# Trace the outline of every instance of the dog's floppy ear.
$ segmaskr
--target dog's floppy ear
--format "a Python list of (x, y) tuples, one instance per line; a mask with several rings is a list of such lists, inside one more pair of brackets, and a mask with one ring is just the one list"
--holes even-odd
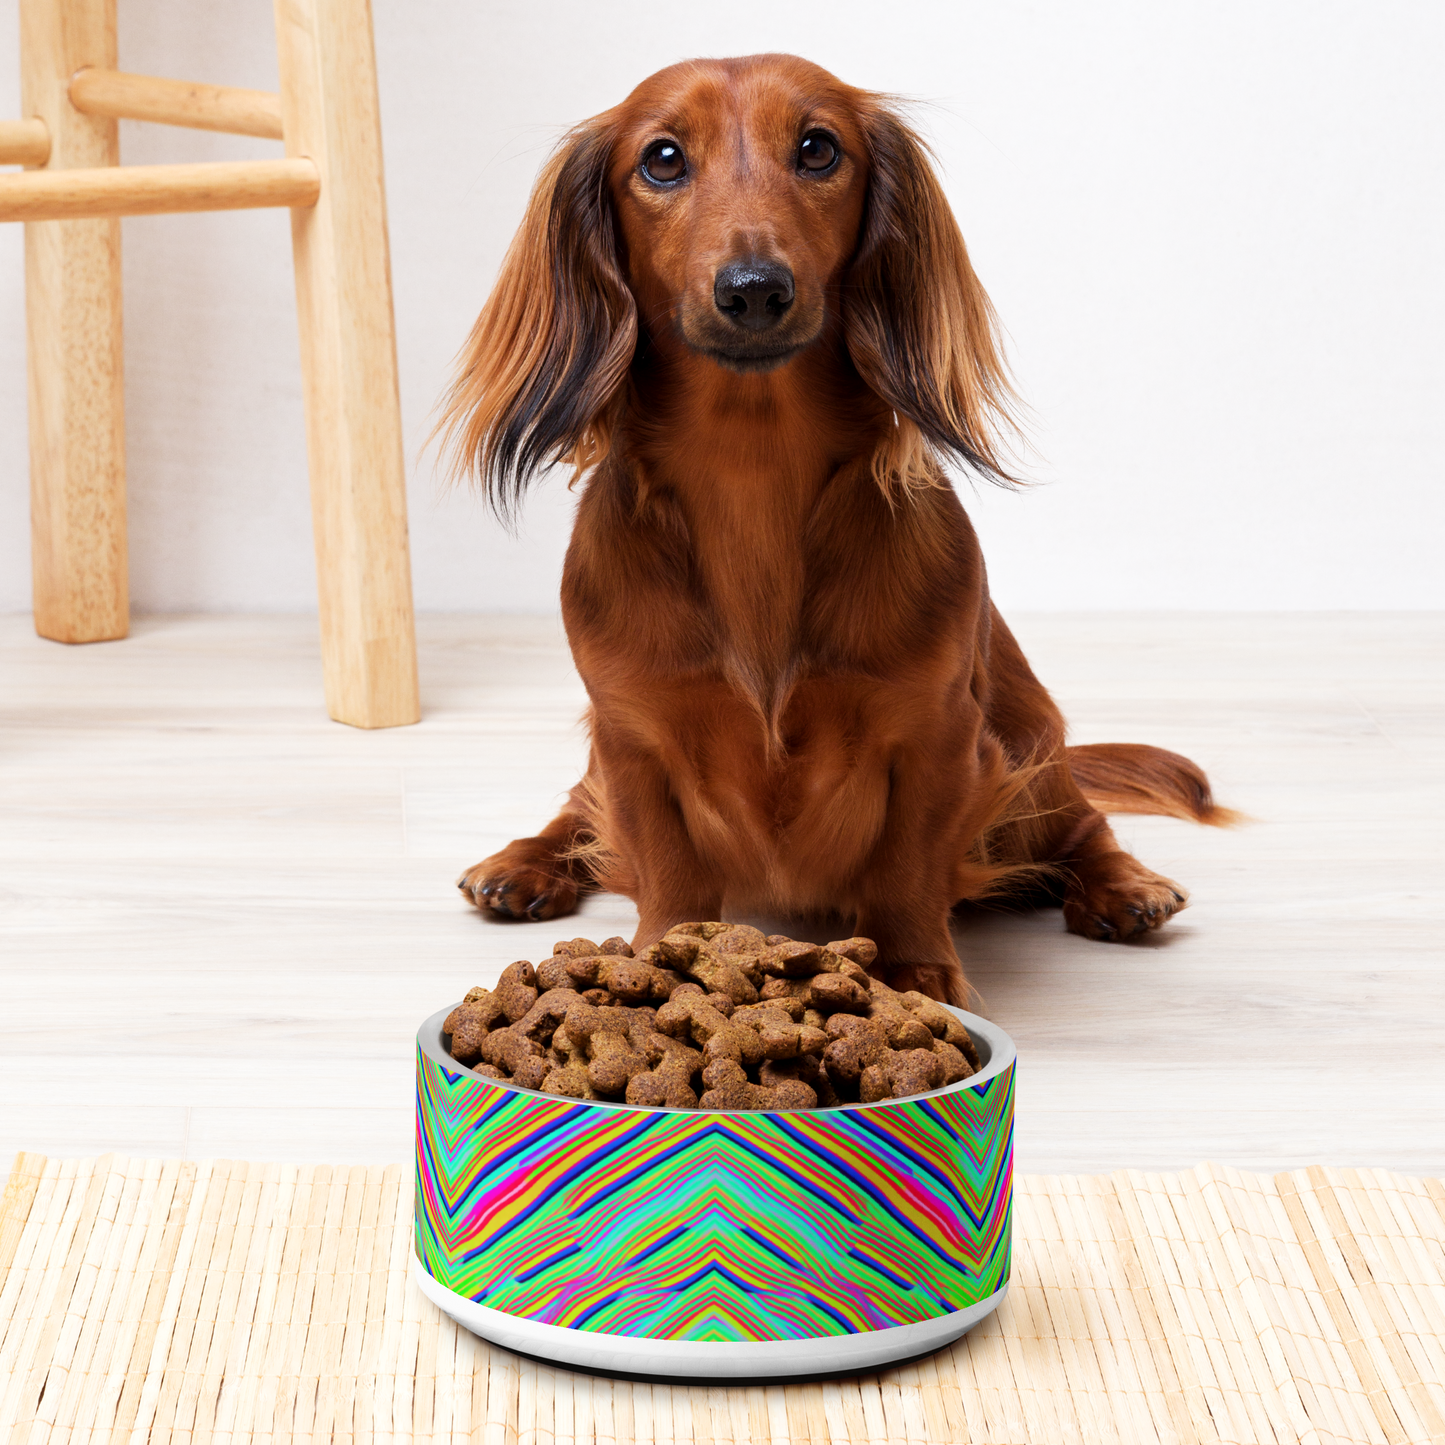
[(869, 191), (860, 244), (845, 280), (843, 310), (848, 350), (861, 376), (894, 410), (900, 422), (894, 436), (875, 459), (874, 474), (884, 489), (931, 480), (928, 454), (956, 459), (992, 481), (1012, 482), (1000, 456), (997, 432), (1000, 425), (1012, 429), (1012, 393), (1001, 357), (992, 306), (970, 263), (965, 244), (922, 141), (882, 97), (872, 97), (861, 115), (869, 150)]
[(498, 280), (467, 341), (439, 423), (458, 474), (475, 474), (499, 515), (510, 520), (525, 489), (537, 472), (556, 462), (569, 461), (580, 470), (601, 459), (608, 447), (615, 407), (637, 342), (636, 309), (618, 261), (615, 224), (607, 183), (611, 128), (606, 114), (578, 127), (566, 137), (539, 177), (522, 224), (505, 257)]

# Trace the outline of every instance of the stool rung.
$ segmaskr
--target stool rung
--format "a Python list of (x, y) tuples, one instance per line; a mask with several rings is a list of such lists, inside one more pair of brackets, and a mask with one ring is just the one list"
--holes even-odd
[(50, 140), (48, 128), (42, 120), (36, 118), (12, 121), (0, 121), (0, 164), (14, 164), (43, 166), (48, 160), (50, 152)]
[(282, 140), (283, 136), (280, 96), (269, 92), (172, 80), (89, 67), (79, 70), (70, 80), (69, 95), (72, 106), (84, 113), (116, 118), (125, 118)]
[(320, 194), (320, 175), (314, 163), (305, 157), (272, 160), (32, 171), (0, 177), (0, 221), (30, 221), (271, 207), (313, 207)]

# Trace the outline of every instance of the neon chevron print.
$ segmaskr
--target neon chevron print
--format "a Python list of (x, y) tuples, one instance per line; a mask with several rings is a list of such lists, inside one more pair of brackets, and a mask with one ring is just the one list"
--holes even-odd
[(415, 1249), (422, 1264), (441, 1285), (488, 1306), (547, 1324), (613, 1334), (686, 1341), (760, 1341), (851, 1334), (931, 1319), (974, 1305), (1006, 1285), (1009, 1269), (1014, 1066), (974, 1088), (920, 1100), (787, 1114), (678, 1112), (605, 1107), (514, 1090), (460, 1068), (452, 1073), (418, 1049)]

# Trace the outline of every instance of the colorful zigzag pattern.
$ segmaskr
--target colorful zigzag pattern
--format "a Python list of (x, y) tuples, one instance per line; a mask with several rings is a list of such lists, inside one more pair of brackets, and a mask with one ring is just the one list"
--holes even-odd
[(418, 1051), (415, 1249), (426, 1270), (450, 1290), (502, 1311), (569, 1328), (669, 1340), (746, 1341), (840, 1335), (916, 1322), (966, 1308), (1003, 1288), (1009, 1273), (1012, 1146), (1013, 1067), (984, 1085), (940, 1097), (862, 1108), (781, 1114), (689, 1113), (605, 1108), (510, 1089), (461, 1069), (452, 1073)]

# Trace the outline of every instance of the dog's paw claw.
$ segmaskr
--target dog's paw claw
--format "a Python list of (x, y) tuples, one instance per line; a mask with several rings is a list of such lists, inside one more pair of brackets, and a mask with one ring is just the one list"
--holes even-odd
[(1188, 894), (1172, 881), (1151, 872), (1130, 855), (1119, 851), (1077, 867), (1075, 883), (1064, 900), (1064, 919), (1068, 930), (1098, 941), (1123, 942), (1140, 938), (1163, 925), (1187, 904)]
[(484, 914), (506, 920), (542, 921), (575, 911), (580, 890), (575, 882), (532, 864), (510, 864), (493, 857), (469, 870), (458, 883), (459, 891)]

